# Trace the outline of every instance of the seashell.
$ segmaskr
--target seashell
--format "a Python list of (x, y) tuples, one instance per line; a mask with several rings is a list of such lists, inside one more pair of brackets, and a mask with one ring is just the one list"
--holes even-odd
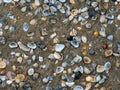
[(100, 30), (99, 33), (99, 35), (103, 36), (101, 37), (106, 37), (106, 33), (105, 30)]
[(73, 59), (72, 61), (77, 62), (75, 63), (80, 62), (82, 61), (82, 57), (78, 55), (76, 55)]
[(120, 22), (120, 14), (117, 16), (117, 20), (119, 20)]
[(6, 67), (6, 63), (4, 61), (0, 61), (0, 69), (2, 69)]
[(76, 41), (70, 41), (70, 44), (75, 48), (77, 48), (81, 45)]
[(113, 35), (108, 35), (107, 38), (109, 40), (113, 40)]
[(59, 53), (55, 52), (54, 54), (54, 58), (60, 60), (62, 59), (62, 57)]
[(6, 38), (5, 37), (1, 37), (0, 35), (0, 45), (5, 45), (6, 43)]
[(94, 78), (94, 82), (98, 82), (102, 79), (100, 75), (96, 75)]
[(77, 35), (77, 31), (74, 29), (70, 32), (70, 36), (76, 36)]
[(77, 29), (78, 30), (82, 30), (82, 27), (78, 26)]
[(43, 62), (44, 58), (43, 60), (43, 57), (39, 56), (39, 61), (42, 62)]
[(98, 65), (96, 70), (99, 74), (100, 73), (104, 72), (104, 66), (102, 65)]
[(71, 87), (76, 83), (74, 82), (69, 81), (69, 82), (64, 83), (69, 87)]
[(37, 45), (33, 42), (29, 42), (27, 43), (27, 47), (28, 47), (32, 49), (36, 49), (37, 47)]
[(72, 73), (72, 69), (70, 68), (67, 69), (68, 74), (71, 74)]
[(92, 86), (92, 83), (87, 83), (85, 87), (85, 90), (90, 90)]
[(50, 35), (50, 37), (52, 40), (55, 36), (56, 38), (56, 36), (57, 35), (55, 31), (54, 33)]
[(83, 43), (86, 43), (87, 41), (87, 37), (85, 36), (81, 36), (81, 39)]
[(87, 55), (87, 51), (85, 49), (82, 53), (82, 55), (85, 55), (83, 56)]
[(113, 53), (113, 51), (111, 50), (106, 50), (105, 53), (106, 58), (107, 57), (112, 55)]
[(23, 74), (17, 74), (15, 77), (15, 81), (16, 83), (20, 83), (20, 82), (24, 81), (25, 77), (25, 75)]
[(106, 18), (109, 19), (114, 19), (116, 17), (112, 14), (106, 14)]
[(75, 90), (84, 90), (82, 86), (76, 86), (72, 89)]
[(84, 68), (84, 73), (86, 74), (90, 74), (91, 72), (91, 70), (89, 68), (85, 67)]
[(39, 0), (35, 0), (34, 2), (35, 6), (39, 6), (40, 5), (40, 1)]
[(48, 35), (46, 28), (42, 29), (41, 33), (43, 36)]
[(18, 57), (17, 60), (17, 62), (22, 63), (23, 60), (22, 57)]
[(28, 31), (29, 27), (28, 23), (26, 22), (25, 21), (23, 25), (23, 29), (26, 33)]
[(55, 47), (55, 51), (57, 52), (61, 52), (65, 47), (65, 45), (63, 44), (56, 44)]
[(103, 5), (104, 8), (107, 9), (109, 8), (109, 3), (108, 2), (104, 2)]
[(26, 12), (27, 8), (26, 6), (24, 7), (22, 7), (21, 10), (22, 12)]
[(12, 48), (17, 48), (18, 46), (19, 45), (15, 42), (11, 42), (10, 41), (9, 46), (12, 50)]
[(30, 22), (31, 25), (35, 25), (37, 22), (37, 20), (36, 19), (32, 19)]
[(59, 0), (60, 2), (65, 3), (67, 1), (65, 0)]
[(13, 1), (11, 0), (3, 0), (4, 3), (11, 3)]
[(92, 27), (91, 23), (87, 23), (86, 26), (86, 28), (91, 28)]
[(104, 70), (107, 71), (110, 69), (111, 69), (111, 63), (110, 62), (106, 62), (104, 65)]
[(98, 2), (92, 2), (91, 4), (94, 8), (98, 6)]
[(108, 90), (104, 87), (101, 87), (100, 90)]
[(94, 31), (93, 35), (95, 36), (93, 37), (98, 37), (99, 36), (99, 32), (98, 31)]
[(100, 21), (102, 23), (106, 22), (107, 20), (105, 16), (106, 15), (101, 15), (100, 18), (99, 22)]
[(59, 66), (56, 68), (56, 74), (62, 73), (64, 70), (64, 68)]
[(56, 1), (57, 10), (58, 9), (60, 9), (62, 7), (62, 3), (58, 1)]
[(75, 4), (75, 0), (70, 0), (70, 4)]
[(84, 63), (87, 63), (88, 64), (92, 62), (90, 58), (86, 56), (84, 56), (83, 59)]
[(27, 36), (30, 37), (31, 37), (36, 33), (32, 32), (27, 32)]
[(7, 80), (6, 83), (7, 84), (9, 85), (12, 84), (13, 81), (9, 80)]
[(28, 71), (28, 75), (30, 76), (34, 74), (34, 68), (29, 68)]
[(87, 82), (94, 82), (94, 77), (92, 76), (87, 76), (86, 79)]
[(81, 65), (79, 68), (79, 70), (83, 75), (84, 69)]
[(22, 42), (18, 41), (17, 44), (19, 45), (20, 49), (22, 49), (24, 51), (30, 51), (30, 48), (29, 48), (22, 44)]

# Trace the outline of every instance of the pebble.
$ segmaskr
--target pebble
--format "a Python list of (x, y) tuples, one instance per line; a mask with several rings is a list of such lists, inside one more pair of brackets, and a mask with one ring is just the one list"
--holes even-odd
[(28, 71), (28, 75), (30, 75), (30, 76), (34, 74), (34, 69), (33, 68), (29, 68)]
[(55, 47), (55, 51), (57, 52), (61, 52), (65, 47), (65, 45), (63, 44), (56, 44)]

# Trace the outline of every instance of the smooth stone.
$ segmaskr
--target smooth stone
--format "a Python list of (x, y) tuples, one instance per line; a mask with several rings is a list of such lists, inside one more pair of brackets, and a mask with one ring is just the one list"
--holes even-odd
[(23, 29), (26, 33), (28, 31), (29, 27), (28, 23), (26, 22), (25, 21), (23, 25)]
[(10, 41), (9, 46), (11, 49), (19, 47), (17, 46), (19, 45), (15, 42), (11, 42)]
[(29, 68), (28, 71), (28, 75), (30, 75), (30, 76), (34, 74), (34, 69), (33, 68)]
[(55, 49), (56, 52), (61, 52), (65, 47), (65, 45), (63, 44), (56, 44)]
[(27, 47), (28, 47), (32, 49), (36, 49), (37, 47), (37, 45), (33, 42), (29, 42), (27, 43)]
[(113, 35), (109, 35), (108, 34), (107, 39), (112, 41), (113, 39)]
[(72, 89), (74, 90), (84, 90), (82, 86), (77, 86)]
[(4, 3), (11, 3), (13, 1), (11, 0), (3, 0)]
[(70, 43), (74, 48), (78, 48), (80, 45), (78, 42), (74, 41), (70, 41)]

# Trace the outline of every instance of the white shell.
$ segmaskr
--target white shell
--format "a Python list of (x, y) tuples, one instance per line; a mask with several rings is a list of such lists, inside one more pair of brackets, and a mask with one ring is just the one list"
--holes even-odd
[(78, 55), (76, 55), (73, 59), (74, 62), (81, 62), (82, 61), (82, 57)]
[(81, 36), (81, 39), (83, 43), (86, 43), (87, 41), (87, 37), (85, 36)]
[(63, 44), (56, 44), (55, 49), (56, 52), (61, 52), (65, 47), (65, 45)]
[(85, 67), (84, 68), (84, 73), (86, 74), (90, 74), (91, 72), (89, 68)]
[(99, 74), (100, 73), (104, 72), (104, 66), (102, 65), (98, 65), (96, 70)]
[(30, 75), (30, 76), (34, 74), (34, 69), (33, 68), (29, 68), (28, 71), (28, 75)]
[(35, 6), (39, 6), (40, 5), (40, 1), (39, 0), (35, 0), (34, 4), (35, 2)]
[(75, 83), (76, 82), (72, 82), (68, 81), (70, 82), (66, 82), (66, 84), (68, 87), (72, 87)]
[(58, 74), (63, 72), (64, 68), (62, 67), (57, 67), (56, 70), (57, 75)]

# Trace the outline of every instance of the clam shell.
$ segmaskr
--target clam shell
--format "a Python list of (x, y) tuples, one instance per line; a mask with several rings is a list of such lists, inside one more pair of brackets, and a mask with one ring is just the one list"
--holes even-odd
[(107, 57), (112, 55), (113, 53), (113, 51), (111, 50), (106, 50), (105, 53), (106, 58)]
[(30, 48), (29, 48), (22, 44), (23, 43), (19, 41), (17, 42), (21, 50), (22, 49), (24, 51), (30, 51)]
[(81, 39), (83, 43), (86, 43), (87, 41), (87, 37), (85, 36), (81, 36)]
[(87, 76), (86, 79), (86, 81), (91, 82), (95, 81), (94, 80), (94, 77), (92, 76)]
[(100, 75), (96, 75), (94, 78), (94, 82), (99, 82), (101, 80), (101, 76)]
[(56, 73), (58, 74), (63, 72), (64, 70), (64, 68), (59, 66), (56, 68)]
[(91, 72), (91, 70), (89, 68), (85, 67), (84, 68), (84, 73), (86, 74), (90, 74)]
[(89, 57), (85, 56), (83, 58), (84, 63), (88, 63), (87, 64), (91, 63), (91, 59)]
[(84, 69), (81, 65), (79, 68), (79, 70), (83, 75)]
[(6, 67), (6, 63), (4, 61), (0, 61), (0, 69), (5, 68)]
[(37, 22), (37, 20), (36, 19), (32, 19), (30, 22), (31, 25), (35, 25)]
[(63, 44), (56, 44), (55, 49), (56, 52), (61, 52), (65, 47), (65, 45)]
[(100, 73), (104, 72), (104, 66), (102, 65), (98, 65), (96, 70), (99, 74)]
[(76, 82), (69, 82), (71, 81), (65, 83), (68, 87), (72, 87), (75, 83)]

